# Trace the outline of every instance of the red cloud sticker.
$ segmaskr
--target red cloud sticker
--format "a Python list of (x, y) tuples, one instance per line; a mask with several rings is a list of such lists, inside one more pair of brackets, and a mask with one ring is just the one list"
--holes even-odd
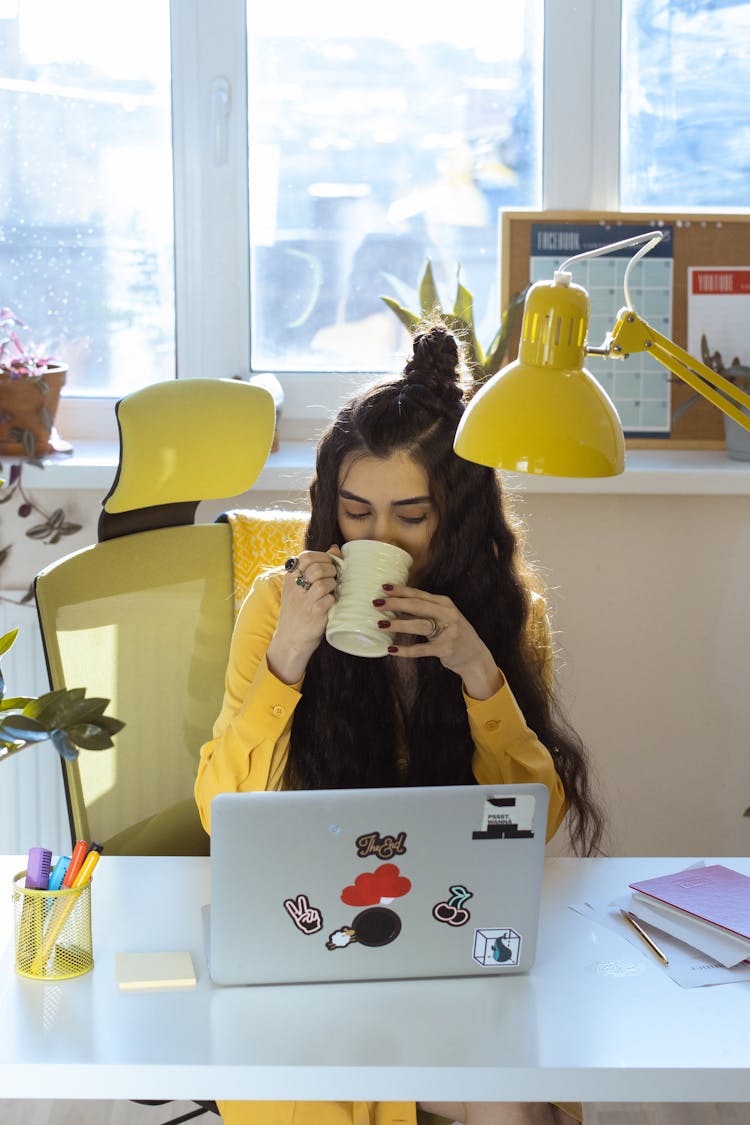
[(341, 899), (345, 904), (352, 906), (367, 906), (385, 903), (409, 893), (412, 881), (400, 874), (399, 867), (394, 864), (382, 864), (373, 872), (359, 874), (353, 883), (342, 890)]

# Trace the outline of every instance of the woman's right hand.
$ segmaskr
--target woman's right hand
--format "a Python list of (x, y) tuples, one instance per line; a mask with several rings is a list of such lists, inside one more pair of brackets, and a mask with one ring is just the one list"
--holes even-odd
[[(339, 547), (334, 544), (328, 552), (304, 551), (297, 556), (297, 568), (285, 573), (283, 579), (280, 611), (276, 629), (267, 652), (267, 661), (269, 668), (277, 678), (288, 684), (298, 683), (303, 677), (310, 658), (324, 636), (329, 610), (334, 605), (337, 571), (331, 556), (342, 556)], [(303, 583), (297, 582), (301, 576)]]

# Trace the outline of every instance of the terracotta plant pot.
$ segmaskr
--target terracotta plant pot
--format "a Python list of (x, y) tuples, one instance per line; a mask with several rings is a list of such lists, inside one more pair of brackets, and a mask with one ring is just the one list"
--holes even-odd
[[(66, 364), (52, 365), (43, 377), (13, 378), (0, 371), (0, 456), (41, 456), (54, 452), (69, 452), (71, 445), (61, 439), (54, 428), (54, 421), (62, 389), (65, 382), (68, 369)], [(24, 441), (23, 434), (30, 435)]]

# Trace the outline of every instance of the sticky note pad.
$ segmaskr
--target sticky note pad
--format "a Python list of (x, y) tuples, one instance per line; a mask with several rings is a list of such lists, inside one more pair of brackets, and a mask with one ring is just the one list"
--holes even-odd
[(116, 953), (116, 973), (119, 989), (130, 991), (141, 990), (190, 988), (196, 986), (196, 977), (191, 955), (187, 952), (148, 952), (144, 953)]

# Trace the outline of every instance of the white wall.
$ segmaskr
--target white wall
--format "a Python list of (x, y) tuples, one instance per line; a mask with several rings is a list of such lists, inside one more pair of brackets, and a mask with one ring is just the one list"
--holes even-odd
[[(616, 495), (606, 494), (526, 493), (519, 505), (529, 528), (529, 554), (544, 567), (559, 650), (559, 684), (569, 715), (589, 747), (608, 814), (612, 854), (709, 855), (750, 855), (750, 819), (741, 815), (750, 802), (750, 673), (747, 667), (750, 597), (744, 571), (750, 570), (750, 495)], [(94, 538), (99, 497), (88, 493), (37, 495), (47, 504), (64, 503), (87, 523), (85, 532), (52, 548), (16, 539), (11, 574), (15, 584), (22, 585), (48, 560)], [(289, 493), (251, 493), (246, 501), (253, 506), (301, 506), (305, 496), (299, 489)], [(0, 520), (5, 542), (7, 525), (4, 512)]]
[(532, 556), (545, 564), (560, 652), (559, 681), (571, 720), (585, 739), (598, 772), (609, 818), (613, 854), (706, 855), (750, 855), (750, 819), (741, 815), (750, 804), (750, 678), (747, 665), (750, 616), (750, 496), (605, 496), (535, 495), (524, 502)]

